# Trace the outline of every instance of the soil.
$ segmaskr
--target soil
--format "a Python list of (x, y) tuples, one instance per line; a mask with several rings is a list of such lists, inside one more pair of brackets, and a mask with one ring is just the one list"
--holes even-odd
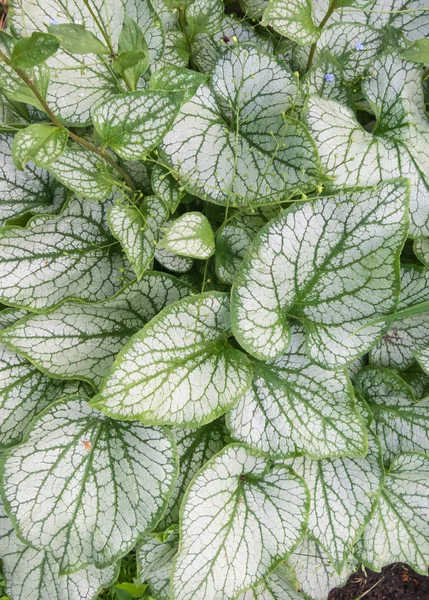
[(381, 573), (376, 573), (367, 569), (365, 573), (361, 570), (351, 576), (344, 587), (332, 589), (327, 600), (429, 600), (429, 577), (417, 574), (407, 565), (397, 563), (384, 568)]

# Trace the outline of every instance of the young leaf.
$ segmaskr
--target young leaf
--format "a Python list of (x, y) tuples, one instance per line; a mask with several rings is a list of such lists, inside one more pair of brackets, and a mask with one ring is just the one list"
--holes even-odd
[(177, 429), (172, 431), (176, 442), (180, 463), (180, 469), (178, 479), (168, 505), (167, 509), (163, 518), (156, 528), (159, 530), (164, 531), (174, 524), (178, 524), (180, 507), (187, 488), (198, 470), (213, 456), (219, 452), (226, 445), (229, 438), (228, 432), (222, 420), (218, 419), (198, 429)]
[(168, 92), (174, 92), (183, 94), (183, 100), (186, 101), (190, 100), (200, 85), (208, 80), (208, 76), (203, 73), (201, 73), (173, 65), (168, 65), (155, 71), (151, 76), (149, 84), (151, 89), (158, 90), (162, 90)]
[(372, 347), (386, 328), (381, 324), (359, 329), (377, 316), (392, 312), (396, 306), (399, 290), (398, 258), (408, 230), (407, 199), (408, 181), (398, 179), (381, 185), (377, 188), (348, 191), (342, 196), (323, 198), (310, 203), (295, 204), (263, 228), (244, 259), (232, 291), (231, 311), (233, 331), (240, 344), (256, 358), (269, 360), (281, 355), (290, 343), (290, 329), (287, 319), (288, 315), (303, 322), (307, 336), (307, 348), (311, 358), (325, 368), (338, 368), (350, 363)]
[(9, 219), (18, 217), (29, 212), (36, 214), (43, 213), (56, 213), (66, 199), (67, 190), (53, 179), (50, 174), (30, 164), (23, 173), (14, 167), (12, 154), (13, 138), (7, 134), (0, 134), (0, 224), (5, 225)]
[(320, 34), (321, 30), (314, 24), (312, 14), (312, 4), (310, 0), (271, 0), (268, 5), (263, 15), (263, 21), (279, 33), (295, 41), (301, 45), (309, 45), (316, 42)]
[(307, 123), (318, 147), (321, 159), (329, 175), (335, 179), (335, 186), (372, 185), (392, 177), (407, 177), (410, 181), (410, 235), (415, 237), (429, 234), (429, 198), (428, 159), (425, 149), (429, 141), (429, 131), (421, 89), (421, 70), (411, 63), (401, 61), (394, 55), (384, 55), (374, 63), (370, 70), (371, 78), (367, 78), (362, 85), (364, 94), (377, 118), (377, 123), (373, 134), (364, 130), (350, 109), (331, 101), (313, 97), (309, 99), (307, 107)]
[(60, 216), (49, 216), (32, 219), (26, 228), (8, 227), (1, 230), (0, 241), (0, 300), (7, 304), (41, 310), (54, 306), (66, 299), (77, 299), (94, 301), (103, 300), (117, 293), (126, 282), (128, 274), (123, 272), (127, 266), (108, 229), (105, 216), (110, 204), (73, 198)]
[(306, 598), (310, 600), (326, 600), (331, 589), (343, 586), (347, 581), (350, 575), (357, 570), (358, 566), (357, 560), (352, 557), (348, 560), (340, 575), (336, 572), (329, 558), (320, 546), (319, 546), (307, 536), (289, 559), (289, 563), (293, 568), (300, 587)]
[(14, 45), (11, 57), (11, 62), (12, 66), (22, 69), (31, 68), (42, 64), (51, 56), (56, 52), (59, 47), (59, 42), (54, 36), (46, 33), (38, 32), (33, 32), (31, 36), (23, 38)]
[[(172, 439), (165, 429), (143, 427), (142, 423), (123, 423), (107, 419), (97, 411), (91, 408), (85, 400), (75, 396), (54, 404), (34, 421), (27, 440), (19, 446), (9, 451), (2, 457), (4, 498), (7, 511), (12, 517), (20, 536), (37, 549), (50, 551), (59, 564), (61, 574), (71, 573), (91, 564), (103, 568), (113, 564), (134, 546), (139, 536), (153, 529), (164, 510), (177, 474), (177, 456)], [(17, 472), (25, 476), (16, 478)]]
[(188, 212), (172, 222), (166, 231), (163, 238), (158, 244), (162, 248), (164, 248), (182, 256), (199, 259), (207, 259), (214, 253), (215, 249), (214, 235), (209, 221), (202, 213), (196, 212)]
[(52, 377), (68, 379), (82, 379), (97, 386), (112, 364), (116, 355), (133, 334), (137, 332), (166, 306), (188, 295), (190, 291), (189, 286), (166, 274), (160, 273), (148, 273), (140, 282), (131, 284), (113, 298), (100, 303), (85, 304), (76, 302), (62, 304), (61, 307), (47, 314), (28, 315), (6, 330), (0, 333), (1, 342), (28, 359), (42, 371)]
[(91, 565), (73, 574), (60, 577), (58, 564), (48, 552), (37, 550), (25, 544), (18, 538), (11, 522), (0, 502), (0, 558), (2, 562), (5, 581), (5, 591), (12, 600), (17, 600), (27, 598), (34, 600), (95, 600), (102, 589), (111, 586), (118, 576), (118, 568), (113, 566), (100, 570)]
[(21, 130), (16, 133), (12, 146), (12, 155), (15, 166), (22, 171), (28, 161), (32, 161), (38, 167), (47, 167), (57, 160), (61, 154), (65, 151), (68, 139), (68, 131), (64, 128), (35, 124)]
[(150, 59), (148, 46), (145, 39), (142, 31), (138, 23), (124, 14), (124, 21), (119, 38), (118, 47), (119, 56), (115, 60), (113, 65), (116, 70), (124, 75), (127, 81), (131, 82), (131, 86), (132, 90), (136, 90), (138, 81), (148, 68)]
[(313, 458), (344, 456), (365, 456), (367, 449), (367, 438), (363, 421), (355, 409), (352, 389), (345, 373), (324, 370), (310, 361), (305, 354), (305, 339), (302, 328), (294, 328), (291, 347), (277, 360), (269, 363), (254, 361), (252, 385), (239, 400), (227, 417), (227, 424), (234, 438), (256, 448), (274, 458), (293, 456), (304, 453)]
[(169, 171), (160, 165), (155, 164), (152, 170), (151, 177), (151, 183), (154, 194), (164, 203), (171, 213), (174, 213), (178, 206), (181, 198), (183, 194), (177, 181), (169, 172)]
[(62, 48), (72, 54), (109, 54), (109, 50), (104, 43), (99, 40), (92, 32), (87, 30), (83, 25), (75, 23), (62, 23), (64, 24), (49, 25), (47, 29), (51, 34), (57, 38)]
[(429, 453), (429, 399), (424, 399), (417, 403), (410, 388), (398, 374), (386, 368), (374, 366), (369, 366), (359, 372), (356, 379), (356, 387), (368, 406), (373, 416), (372, 427), (379, 438), (382, 446), (385, 464), (389, 464), (398, 453), (405, 452), (416, 452)]
[(174, 95), (153, 90), (148, 90), (119, 95), (99, 105), (93, 112), (92, 116), (95, 128), (101, 137), (104, 145), (113, 148), (121, 158), (128, 160), (138, 160), (143, 158), (157, 146), (172, 124), (179, 108), (178, 100)]
[(400, 58), (413, 62), (427, 64), (429, 63), (429, 40), (424, 38), (416, 41), (407, 48), (400, 54)]
[(284, 111), (291, 107), (297, 92), (297, 84), (291, 70), (252, 45), (234, 48), (218, 61), (212, 74), (211, 88), (202, 84), (191, 100), (183, 105), (173, 126), (164, 138), (161, 148), (167, 162), (180, 177), (181, 183), (192, 193), (217, 204), (242, 205), (261, 205), (277, 198), (286, 198), (300, 190), (312, 189), (315, 177), (320, 175), (313, 144), (306, 131), (300, 123), (284, 115)]
[[(414, 314), (404, 318), (396, 319), (392, 322), (388, 331), (370, 352), (370, 362), (403, 371), (413, 366), (416, 362), (414, 352), (428, 345), (429, 331), (429, 315), (427, 311), (422, 314)], [(400, 301), (396, 310), (399, 316), (401, 312), (407, 310), (411, 311), (429, 300), (429, 272), (416, 265), (401, 265), (401, 290)]]
[(373, 570), (380, 571), (382, 566), (395, 562), (405, 562), (417, 572), (426, 575), (429, 561), (429, 458), (422, 454), (404, 453), (398, 455), (394, 460), (387, 475), (378, 505), (356, 548), (356, 553), (359, 559), (367, 566)]
[(104, 200), (111, 194), (114, 182), (111, 172), (111, 169), (103, 158), (93, 152), (75, 144), (67, 147), (47, 168), (50, 173), (64, 185), (71, 190), (89, 200)]
[(153, 536), (143, 541), (137, 548), (137, 574), (140, 580), (148, 582), (150, 595), (157, 600), (170, 600), (170, 577), (173, 564), (173, 560), (178, 551), (179, 535), (177, 529), (173, 528), (165, 533), (165, 538), (162, 542)]
[(311, 500), (308, 528), (309, 534), (325, 551), (337, 573), (341, 574), (352, 551), (354, 545), (361, 535), (375, 508), (383, 481), (384, 471), (379, 443), (375, 436), (369, 436), (369, 450), (367, 456), (362, 458), (341, 458), (333, 460), (312, 461), (308, 458), (297, 458), (287, 463), (304, 479), (309, 487)]
[(177, 425), (181, 427), (196, 427), (212, 421), (231, 407), (250, 384), (250, 365), (245, 355), (228, 344), (230, 333), (229, 296), (220, 292), (209, 292), (184, 299), (166, 308), (137, 334), (131, 340), (118, 356), (97, 397), (92, 401), (93, 405), (112, 417), (124, 419), (140, 419), (145, 423)]
[(213, 33), (221, 26), (224, 10), (224, 6), (222, 0), (194, 0), (190, 5), (186, 7), (186, 19), (188, 26), (190, 39), (194, 38), (196, 34), (203, 33)]
[(292, 552), (304, 534), (309, 502), (308, 492), (304, 481), (285, 465), (272, 465), (265, 456), (240, 444), (232, 444), (211, 459), (198, 473), (188, 489), (183, 503), (180, 528), (180, 550), (175, 562), (172, 583), (174, 600), (210, 600), (219, 597), (229, 600), (237, 597), (239, 593), (256, 584)]
[(110, 229), (115, 238), (119, 240), (139, 280), (151, 266), (154, 256), (157, 242), (160, 236), (161, 230), (168, 216), (168, 211), (162, 202), (156, 197), (147, 197), (140, 209), (125, 203), (115, 203), (109, 211), (108, 216), (108, 221)]

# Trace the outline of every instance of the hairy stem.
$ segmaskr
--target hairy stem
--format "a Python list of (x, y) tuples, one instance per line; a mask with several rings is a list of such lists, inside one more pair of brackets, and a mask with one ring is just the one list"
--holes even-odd
[[(135, 187), (133, 181), (126, 172), (108, 153), (66, 128), (68, 132), (69, 137), (77, 143), (100, 156), (113, 168), (119, 173), (126, 183), (130, 190), (135, 191)], [(20, 69), (12, 65), (8, 57), (0, 50), (0, 59), (4, 61), (21, 79), (31, 90), (50, 119), (55, 126), (65, 128), (61, 122), (53, 112), (31, 79)]]
[[(338, 6), (339, 0), (332, 0), (328, 10), (325, 16), (322, 20), (319, 25), (319, 29), (323, 29), (323, 28)], [(306, 68), (307, 72), (311, 68), (316, 48), (317, 41), (312, 44), (310, 51)]]

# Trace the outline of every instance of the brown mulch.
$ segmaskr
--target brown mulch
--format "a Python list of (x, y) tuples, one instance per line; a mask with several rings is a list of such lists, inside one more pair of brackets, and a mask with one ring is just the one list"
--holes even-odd
[(365, 573), (361, 570), (351, 576), (345, 587), (332, 589), (327, 600), (429, 600), (429, 577), (417, 574), (411, 568), (406, 565), (397, 563), (386, 567), (379, 573), (375, 573), (367, 569)]

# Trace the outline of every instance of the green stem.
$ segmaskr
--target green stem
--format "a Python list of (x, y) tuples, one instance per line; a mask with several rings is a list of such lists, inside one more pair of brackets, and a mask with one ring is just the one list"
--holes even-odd
[[(31, 90), (50, 119), (53, 124), (58, 127), (64, 128), (64, 126), (51, 109), (31, 79), (20, 69), (12, 65), (8, 57), (0, 50), (0, 59), (4, 61), (22, 80)], [(135, 187), (133, 181), (122, 167), (117, 162), (112, 159), (108, 153), (100, 149), (90, 142), (72, 132), (71, 130), (67, 129), (69, 137), (77, 143), (100, 156), (121, 175), (131, 191), (135, 192)]]
[[(322, 20), (319, 25), (319, 29), (323, 30), (323, 28), (338, 6), (339, 0), (333, 0), (330, 5), (328, 10), (325, 16)], [(307, 72), (311, 68), (316, 48), (317, 41), (312, 44), (310, 51), (306, 68)]]
[(115, 52), (109, 37), (105, 31), (104, 32), (104, 28), (92, 8), (90, 4), (89, 0), (83, 0), (83, 2), (88, 10), (91, 16), (96, 24), (106, 43), (109, 49), (111, 55), (115, 55)]

